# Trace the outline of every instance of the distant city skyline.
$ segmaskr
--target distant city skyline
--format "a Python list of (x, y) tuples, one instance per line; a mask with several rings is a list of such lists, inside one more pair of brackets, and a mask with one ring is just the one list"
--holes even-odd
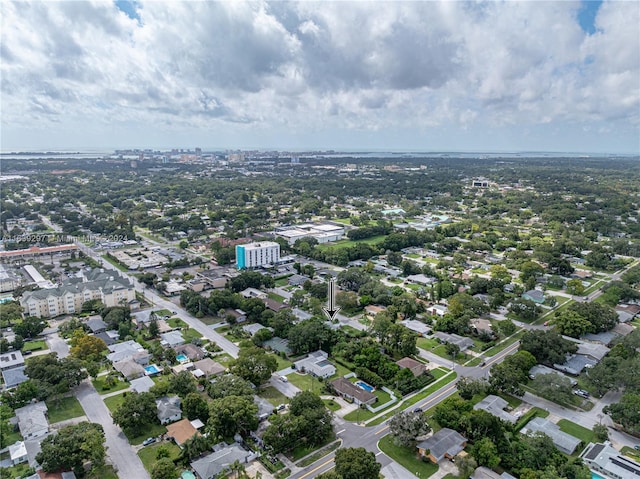
[(640, 154), (640, 1), (461, 2), (406, 1), (390, 2), (253, 2), (119, 1), (0, 2), (1, 151), (150, 148), (155, 149), (182, 148), (439, 152), (556, 152), (597, 154)]

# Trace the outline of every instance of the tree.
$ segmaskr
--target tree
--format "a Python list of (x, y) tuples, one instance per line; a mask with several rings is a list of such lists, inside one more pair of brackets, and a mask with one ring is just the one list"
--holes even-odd
[(520, 351), (517, 353), (508, 357), (501, 363), (493, 365), (491, 369), (491, 376), (489, 382), (492, 387), (500, 391), (518, 396), (522, 396), (524, 392), (520, 385), (528, 380), (528, 371), (536, 364), (536, 360), (531, 354), (526, 351)]
[(413, 448), (417, 437), (427, 434), (431, 429), (427, 422), (425, 415), (420, 412), (399, 411), (392, 417), (388, 424), (391, 432), (394, 436), (394, 442), (398, 445)]
[(230, 396), (247, 396), (252, 397), (254, 393), (254, 388), (251, 383), (240, 377), (232, 374), (228, 374), (217, 378), (208, 386), (208, 393), (211, 398), (215, 399)]
[(592, 332), (601, 332), (610, 330), (618, 324), (618, 317), (616, 311), (610, 306), (596, 302), (574, 302), (567, 310), (577, 313), (592, 325)]
[(574, 342), (564, 339), (557, 331), (549, 330), (527, 330), (523, 335), (520, 342), (519, 350), (530, 352), (538, 362), (550, 366), (554, 364), (561, 364), (566, 360), (566, 356), (577, 351), (577, 346)]
[(198, 392), (192, 392), (187, 394), (182, 403), (182, 410), (184, 415), (190, 420), (200, 419), (204, 423), (206, 423), (209, 417), (209, 411), (208, 402)]
[(458, 392), (461, 398), (467, 400), (471, 400), (476, 394), (480, 394), (485, 393), (488, 387), (488, 383), (483, 379), (475, 379), (467, 377), (462, 377), (457, 384)]
[(509, 309), (517, 318), (523, 321), (529, 322), (535, 320), (539, 316), (540, 312), (540, 308), (532, 301), (524, 299), (518, 299), (511, 302)]
[(333, 331), (323, 321), (315, 319), (308, 319), (300, 322), (291, 328), (288, 334), (289, 346), (296, 355), (303, 354), (323, 348), (328, 349), (335, 343), (335, 336)]
[(157, 409), (154, 395), (150, 392), (137, 393), (135, 392), (128, 392), (124, 398), (122, 404), (114, 411), (112, 415), (114, 423), (118, 425), (128, 434), (134, 434), (147, 425), (157, 421)]
[(595, 439), (599, 442), (603, 442), (608, 440), (609, 438), (609, 434), (607, 426), (606, 426), (602, 424), (597, 424), (591, 429), (595, 436)]
[(580, 279), (571, 279), (566, 282), (566, 291), (568, 294), (581, 296), (584, 295), (585, 288)]
[(560, 313), (556, 313), (554, 320), (554, 325), (560, 334), (572, 337), (577, 338), (589, 332), (594, 332), (593, 325), (579, 314), (574, 311), (567, 310)]
[(14, 332), (19, 335), (25, 338), (29, 339), (34, 338), (40, 334), (46, 327), (46, 323), (43, 319), (29, 316), (19, 323), (14, 326)]
[(289, 408), (290, 413), (296, 416), (302, 416), (306, 411), (316, 409), (324, 409), (324, 404), (319, 396), (309, 391), (303, 391), (296, 394), (291, 400)]
[(151, 338), (156, 338), (159, 334), (159, 328), (157, 320), (154, 319), (150, 321), (148, 331)]
[(498, 454), (497, 446), (487, 437), (483, 437), (472, 446), (471, 453), (479, 465), (491, 468), (497, 467), (501, 460)]
[(259, 420), (257, 416), (258, 406), (253, 402), (252, 398), (237, 396), (228, 396), (211, 401), (209, 405), (209, 419), (207, 423), (207, 428), (211, 433), (220, 438), (232, 438), (236, 433), (240, 432), (246, 435), (251, 431), (257, 429)]
[(464, 315), (479, 316), (489, 311), (489, 307), (482, 300), (473, 297), (466, 293), (456, 293), (448, 299), (448, 312), (457, 318)]
[(445, 350), (446, 354), (452, 358), (453, 361), (457, 357), (460, 352), (460, 348), (457, 344), (449, 342), (445, 344)]
[(177, 374), (171, 376), (169, 380), (169, 391), (173, 392), (182, 398), (186, 397), (189, 393), (195, 393), (197, 390), (197, 384), (195, 379), (192, 374), (188, 371), (182, 371)]
[(69, 357), (58, 360), (56, 352), (44, 355), (37, 356), (30, 359), (25, 369), (25, 373), (30, 379), (38, 381), (41, 388), (45, 393), (45, 397), (62, 394), (79, 385), (81, 381), (87, 377), (87, 373), (83, 370), (83, 366), (82, 362), (75, 358)]
[(258, 386), (266, 382), (277, 368), (277, 361), (275, 357), (269, 354), (263, 349), (252, 346), (252, 347), (241, 349), (238, 357), (232, 364), (230, 368), (231, 372)]
[(570, 404), (572, 399), (572, 387), (571, 380), (564, 376), (554, 373), (537, 375), (532, 381), (530, 385), (536, 392), (539, 395), (551, 401), (562, 404)]
[(375, 454), (361, 447), (359, 448), (350, 448), (338, 449), (335, 454), (335, 465), (336, 473), (344, 479), (378, 479), (381, 466), (376, 460)]
[(84, 464), (90, 461), (92, 469), (104, 465), (105, 449), (104, 445), (105, 437), (102, 425), (88, 422), (82, 422), (77, 424), (64, 427), (59, 430), (57, 434), (46, 437), (41, 444), (41, 451), (35, 458), (45, 472), (56, 472), (62, 470), (73, 470), (77, 476), (84, 477), (85, 473)]
[(81, 330), (77, 330), (73, 335), (70, 344), (71, 344), (70, 355), (78, 359), (93, 362), (99, 362), (102, 358), (102, 353), (107, 350), (107, 346), (103, 339), (90, 335), (88, 335)]
[(154, 463), (151, 470), (151, 479), (177, 479), (179, 476), (179, 472), (174, 463), (170, 458), (165, 457), (161, 458)]
[(496, 323), (495, 330), (496, 328), (496, 333), (504, 337), (508, 337), (515, 333), (517, 328), (515, 324), (511, 320), (507, 319), (508, 320), (503, 320)]
[(603, 408), (603, 412), (610, 415), (613, 421), (620, 424), (631, 434), (636, 435), (640, 435), (640, 394), (627, 392), (621, 398), (620, 402), (609, 405)]
[(456, 459), (456, 463), (458, 470), (458, 477), (461, 479), (468, 479), (478, 466), (476, 460), (472, 456), (466, 455), (468, 456), (458, 456)]

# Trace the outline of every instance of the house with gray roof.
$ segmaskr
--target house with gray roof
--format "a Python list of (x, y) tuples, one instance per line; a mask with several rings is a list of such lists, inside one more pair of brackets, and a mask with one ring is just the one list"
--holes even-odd
[(551, 438), (554, 444), (558, 449), (566, 454), (572, 454), (581, 442), (581, 440), (571, 435), (560, 430), (560, 427), (556, 424), (544, 418), (536, 417), (529, 421), (521, 431), (522, 433), (530, 435), (537, 433), (541, 433), (545, 434)]
[(91, 330), (91, 332), (95, 334), (105, 332), (107, 329), (107, 324), (103, 321), (101, 317), (97, 316), (90, 318), (86, 323)]
[[(149, 353), (138, 343), (132, 340), (130, 340), (123, 342), (110, 345), (107, 348), (112, 352), (105, 357), (110, 361), (115, 362), (127, 359), (132, 359), (136, 356), (136, 361), (140, 364), (148, 364)], [(145, 363), (144, 357), (145, 353), (147, 355), (147, 359)]]
[(45, 435), (49, 432), (49, 425), (47, 417), (48, 408), (44, 402), (36, 402), (38, 403), (29, 404), (21, 408), (16, 409), (15, 413), (18, 420), (18, 426), (22, 437), (26, 440)]
[(504, 410), (508, 406), (508, 402), (499, 396), (493, 395), (489, 395), (472, 407), (476, 410), (483, 410), (504, 421), (514, 424), (517, 420), (517, 418)]
[(530, 290), (523, 293), (522, 298), (528, 300), (532, 301), (537, 304), (541, 304), (544, 303), (545, 299), (544, 293), (542, 291), (533, 289), (535, 290)]
[(577, 380), (566, 375), (561, 372), (543, 365), (538, 364), (532, 367), (529, 371), (529, 377), (534, 380), (536, 376), (550, 374), (555, 374), (560, 376), (569, 380), (572, 386), (574, 386), (577, 384)]
[(308, 354), (306, 358), (299, 360), (294, 363), (295, 367), (298, 371), (305, 371), (319, 377), (328, 378), (336, 373), (336, 368), (328, 359), (328, 355), (325, 351), (319, 350)]
[(452, 459), (466, 447), (467, 439), (456, 431), (449, 428), (442, 428), (427, 439), (418, 443), (417, 448), (420, 456), (429, 458), (431, 462), (436, 463), (445, 458)]
[(258, 456), (243, 449), (240, 445), (236, 444), (228, 445), (224, 444), (222, 445), (214, 446), (214, 452), (195, 461), (190, 464), (198, 479), (214, 479), (221, 473), (230, 470), (230, 466), (237, 461), (241, 464), (246, 464)]
[(278, 337), (274, 337), (264, 342), (263, 343), (263, 348), (267, 348), (279, 352), (283, 352), (287, 355), (292, 354), (292, 351), (288, 345), (288, 340)]
[(609, 478), (616, 479), (628, 479), (640, 477), (640, 463), (625, 455), (620, 454), (617, 450), (613, 448), (609, 442), (603, 443), (590, 443), (580, 455), (585, 464), (595, 471)]
[(272, 331), (273, 331), (273, 329), (268, 327), (266, 327), (258, 323), (253, 323), (246, 325), (242, 326), (242, 330), (251, 336), (255, 335), (257, 332), (263, 329), (268, 329)]
[(596, 365), (598, 361), (583, 355), (572, 354), (568, 355), (567, 359), (564, 363), (560, 364), (554, 364), (553, 367), (559, 370), (576, 376), (580, 374), (585, 368), (590, 368)]
[(9, 446), (9, 454), (12, 465), (16, 465), (28, 461), (28, 456), (26, 447), (24, 441), (17, 441), (17, 442)]
[(131, 380), (130, 382), (132, 390), (139, 393), (148, 392), (156, 383), (148, 376), (144, 375), (136, 379)]
[(160, 335), (161, 343), (164, 346), (170, 347), (172, 348), (180, 345), (185, 343), (185, 340), (181, 332), (177, 330), (174, 330)]
[(5, 370), (24, 366), (25, 364), (24, 357), (20, 351), (12, 351), (0, 354), (0, 370)]
[(422, 336), (425, 336), (431, 334), (432, 330), (424, 323), (420, 321), (413, 319), (403, 320), (398, 323)]
[(4, 383), (5, 388), (10, 389), (28, 380), (29, 379), (24, 372), (26, 367), (25, 366), (21, 366), (15, 368), (2, 370), (2, 375)]
[(472, 347), (474, 344), (472, 339), (460, 336), (456, 334), (452, 334), (443, 332), (436, 332), (433, 336), (440, 340), (443, 343), (449, 343), (456, 344), (459, 348), (461, 352), (463, 352)]
[(143, 367), (132, 359), (128, 358), (123, 360), (112, 363), (113, 368), (124, 376), (128, 380), (139, 378), (145, 375), (145, 371)]
[(180, 420), (182, 415), (181, 406), (181, 399), (177, 396), (162, 396), (156, 400), (157, 410), (157, 416), (161, 424), (166, 425), (166, 424)]

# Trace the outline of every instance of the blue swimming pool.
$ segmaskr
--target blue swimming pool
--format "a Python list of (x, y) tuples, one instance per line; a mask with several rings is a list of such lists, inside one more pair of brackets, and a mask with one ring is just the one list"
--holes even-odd
[(597, 473), (593, 471), (591, 471), (591, 475), (592, 479), (607, 479)]
[(152, 365), (147, 366), (144, 368), (148, 375), (151, 375), (156, 374), (160, 372), (160, 369), (154, 364)]
[(186, 362), (188, 361), (188, 357), (187, 356), (183, 354), (180, 354), (176, 356), (176, 359), (180, 362)]
[(373, 392), (374, 388), (374, 387), (362, 381), (357, 381), (355, 384), (362, 389), (367, 391), (369, 392)]

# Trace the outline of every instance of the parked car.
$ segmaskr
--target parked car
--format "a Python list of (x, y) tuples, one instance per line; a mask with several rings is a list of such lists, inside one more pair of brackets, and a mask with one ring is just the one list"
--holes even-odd
[(573, 391), (574, 393), (575, 394), (586, 399), (590, 396), (589, 392), (582, 389), (577, 389)]
[(281, 404), (277, 406), (277, 410), (280, 411), (285, 409), (286, 407), (286, 405), (285, 404)]
[(150, 437), (146, 439), (145, 439), (142, 444), (143, 446), (147, 446), (156, 442), (156, 438), (154, 437)]
[(288, 378), (285, 376), (280, 376), (279, 379), (284, 382), (288, 382)]
[(415, 413), (422, 413), (423, 411), (423, 409), (419, 407), (416, 408), (412, 411)]

